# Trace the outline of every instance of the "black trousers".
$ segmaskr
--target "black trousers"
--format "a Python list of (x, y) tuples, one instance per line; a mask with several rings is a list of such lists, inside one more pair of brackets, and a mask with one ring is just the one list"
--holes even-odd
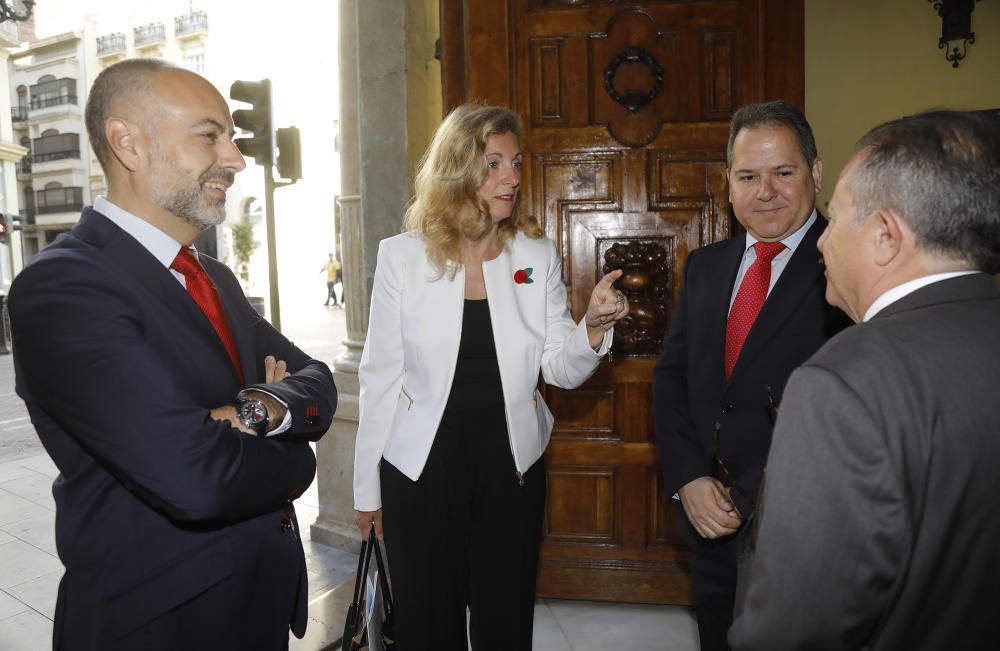
[(688, 520), (682, 508), (678, 506), (677, 531), (691, 548), (692, 587), (698, 626), (701, 651), (731, 651), (727, 639), (727, 633), (733, 622), (737, 577), (739, 542), (743, 529), (727, 537), (711, 540), (702, 538)]
[(518, 651), (531, 649), (537, 566), (545, 498), (544, 460), (537, 461), (525, 475), (523, 487), (519, 483), (509, 445), (502, 404), (498, 410), (445, 414), (422, 475), (415, 483), (384, 459), (380, 464), (384, 533), (395, 608), (397, 644), (404, 650), (467, 651), (466, 607), (470, 613), (468, 636), (475, 651)]

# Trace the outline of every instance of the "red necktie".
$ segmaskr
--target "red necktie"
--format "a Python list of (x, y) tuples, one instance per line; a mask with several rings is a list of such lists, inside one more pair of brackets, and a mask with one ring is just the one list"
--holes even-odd
[(199, 306), (211, 323), (225, 347), (236, 371), (242, 385), (243, 376), (237, 348), (217, 291), (214, 285), (190, 249), (186, 247), (182, 247), (170, 267), (182, 274), (185, 278), (187, 291)]
[(726, 379), (730, 377), (746, 338), (766, 299), (771, 276), (771, 261), (786, 248), (781, 242), (756, 242), (754, 246), (756, 254), (756, 259), (745, 274), (728, 317), (726, 337), (725, 366)]

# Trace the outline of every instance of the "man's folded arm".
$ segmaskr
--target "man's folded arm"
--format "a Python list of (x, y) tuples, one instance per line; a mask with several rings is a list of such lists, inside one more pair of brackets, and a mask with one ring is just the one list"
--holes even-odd
[[(162, 352), (146, 341), (143, 316), (118, 289), (114, 279), (104, 277), (93, 283), (94, 271), (62, 257), (27, 267), (9, 304), (21, 368), (19, 394), (58, 421), (63, 431), (139, 497), (176, 520), (234, 520), (272, 511), (303, 492), (313, 478), (316, 458), (307, 444), (277, 442), (247, 435), (210, 416), (211, 405), (199, 404), (181, 385), (182, 374), (193, 369), (167, 363)], [(296, 400), (307, 391), (301, 387), (323, 383), (323, 370), (312, 367), (284, 393)]]

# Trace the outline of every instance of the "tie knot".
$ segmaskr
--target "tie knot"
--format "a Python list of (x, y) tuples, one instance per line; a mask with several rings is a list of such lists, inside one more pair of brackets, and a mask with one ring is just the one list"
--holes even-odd
[(771, 260), (779, 254), (786, 248), (784, 244), (780, 242), (756, 242), (754, 246), (757, 258), (767, 261)]
[(187, 247), (182, 246), (174, 260), (171, 264), (171, 268), (181, 273), (186, 277), (194, 275), (199, 275), (203, 273), (203, 269), (191, 250)]

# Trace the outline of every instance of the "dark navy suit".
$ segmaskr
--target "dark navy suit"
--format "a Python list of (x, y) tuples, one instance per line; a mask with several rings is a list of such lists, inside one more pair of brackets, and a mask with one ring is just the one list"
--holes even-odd
[[(738, 485), (753, 498), (761, 483), (775, 417), (769, 405), (769, 391), (777, 404), (790, 373), (850, 322), (843, 313), (825, 303), (825, 277), (816, 244), (827, 222), (819, 215), (792, 255), (765, 302), (746, 339), (730, 378), (726, 380), (724, 368), (726, 325), (734, 284), (746, 248), (744, 235), (692, 251), (687, 258), (680, 297), (654, 373), (654, 421), (664, 469), (666, 495), (673, 495), (680, 487), (701, 476), (719, 476), (713, 449), (717, 422), (720, 428), (719, 443), (720, 455)], [(684, 517), (679, 518), (679, 532), (692, 548), (695, 602), (698, 607), (703, 648), (713, 648), (705, 639), (703, 612), (716, 610), (723, 622), (719, 639), (724, 646), (725, 629), (731, 620), (736, 577), (735, 535), (718, 540), (703, 540)], [(744, 518), (749, 517), (753, 506), (735, 489), (731, 497)]]
[(315, 457), (307, 442), (325, 434), (336, 406), (336, 390), (326, 364), (312, 360), (255, 313), (229, 269), (205, 255), (199, 258), (217, 287), (235, 339), (247, 386), (264, 381), (263, 357), (269, 354), (286, 361), (292, 376), (266, 388), (289, 406), (291, 429), (275, 439), (249, 436), (209, 417), (209, 409), (233, 402), (241, 386), (228, 353), (206, 317), (176, 278), (137, 241), (95, 210), (87, 208), (76, 228), (43, 251), (16, 279), (9, 294), (17, 393), (24, 399), (39, 437), (61, 472), (54, 484), (57, 549), (67, 570), (59, 588), (53, 644), (56, 649), (273, 649), (286, 647), (289, 626), (301, 637), (306, 621), (306, 569), (290, 500), (303, 493), (315, 474)]

